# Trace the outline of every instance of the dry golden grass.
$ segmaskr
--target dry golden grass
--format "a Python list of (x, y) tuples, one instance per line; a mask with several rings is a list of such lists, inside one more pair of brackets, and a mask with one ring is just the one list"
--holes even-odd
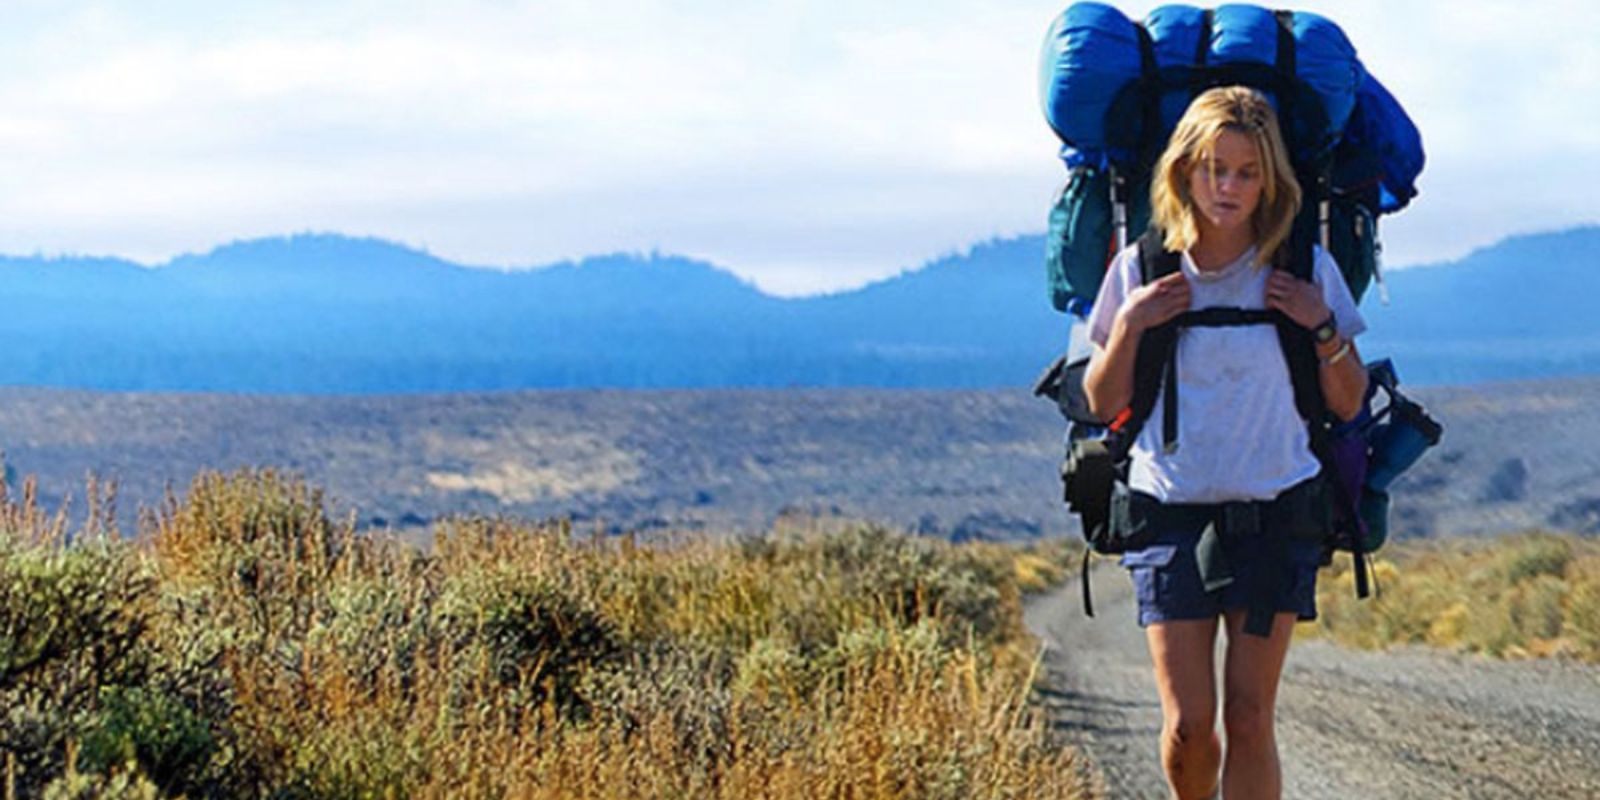
[(89, 535), (68, 546), (65, 519), (40, 512), (31, 497), (0, 503), (0, 628), (0, 746), (8, 756), (5, 786), (23, 796), (89, 797), (466, 798), (1066, 798), (1084, 796), (1084, 763), (1049, 740), (1043, 719), (1029, 703), (1037, 651), (1021, 627), (1020, 593), (1060, 579), (1065, 549), (952, 546), (866, 526), (841, 526), (829, 532), (783, 531), (745, 540), (599, 538), (577, 535), (565, 524), (469, 518), (439, 524), (431, 552), (355, 531), (352, 521), (329, 518), (320, 492), (270, 471), (198, 477), (186, 497), (149, 514), (137, 538), (119, 540), (102, 508), (90, 514)]
[(1336, 559), (1336, 569), (1319, 586), (1319, 632), (1347, 644), (1367, 648), (1414, 643), (1511, 658), (1555, 656), (1600, 662), (1600, 541), (1540, 532), (1496, 539), (1405, 543), (1387, 549), (1375, 565), (1380, 592), (1374, 600), (1356, 601), (1347, 558)]

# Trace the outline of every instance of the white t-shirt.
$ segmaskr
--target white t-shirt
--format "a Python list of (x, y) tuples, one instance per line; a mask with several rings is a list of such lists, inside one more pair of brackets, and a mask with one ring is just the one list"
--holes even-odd
[[(1236, 327), (1191, 327), (1180, 331), (1177, 347), (1178, 391), (1178, 448), (1173, 454), (1162, 452), (1163, 392), (1158, 394), (1154, 408), (1130, 452), (1130, 487), (1147, 493), (1164, 502), (1207, 503), (1235, 500), (1264, 500), (1316, 474), (1321, 467), (1309, 448), (1308, 431), (1296, 410), (1288, 370), (1274, 326), (1267, 324)], [(1191, 310), (1212, 307), (1265, 308), (1265, 285), (1271, 268), (1251, 265), (1257, 251), (1253, 247), (1233, 263), (1215, 272), (1200, 273), (1186, 252), (1179, 261), (1191, 287)], [(1087, 322), (1091, 341), (1105, 347), (1115, 316), (1128, 294), (1141, 284), (1137, 243), (1121, 251), (1113, 260)], [(1367, 328), (1332, 257), (1319, 246), (1314, 254), (1314, 277), (1343, 337), (1352, 339)]]

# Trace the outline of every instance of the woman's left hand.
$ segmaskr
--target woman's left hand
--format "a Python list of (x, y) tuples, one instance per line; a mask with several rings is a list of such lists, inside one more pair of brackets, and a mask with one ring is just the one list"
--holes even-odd
[(1280, 311), (1302, 327), (1310, 329), (1327, 321), (1330, 311), (1323, 298), (1320, 288), (1311, 282), (1299, 280), (1283, 270), (1274, 269), (1269, 276), (1266, 287), (1265, 301), (1268, 308)]

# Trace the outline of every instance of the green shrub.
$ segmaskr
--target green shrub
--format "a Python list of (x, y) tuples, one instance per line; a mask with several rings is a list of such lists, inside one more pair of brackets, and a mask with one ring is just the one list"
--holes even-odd
[(1348, 644), (1370, 648), (1412, 642), (1508, 657), (1561, 655), (1600, 661), (1600, 544), (1578, 537), (1536, 533), (1484, 541), (1451, 541), (1431, 543), (1401, 543), (1386, 550), (1379, 567), (1392, 573), (1383, 579), (1383, 591), (1375, 601), (1357, 602), (1349, 597), (1349, 571), (1336, 568), (1334, 581), (1323, 581), (1319, 588), (1319, 628)]
[(1508, 615), (1514, 628), (1520, 632), (1522, 637), (1536, 639), (1553, 639), (1562, 635), (1565, 601), (1567, 586), (1562, 579), (1552, 574), (1542, 573), (1515, 586), (1507, 595)]
[(327, 589), (318, 622), (306, 633), (307, 648), (324, 659), (332, 659), (360, 685), (375, 686), (387, 670), (403, 684), (411, 684), (416, 659), (426, 649), (439, 643), (441, 634), (433, 614), (437, 589), (393, 575), (357, 576), (336, 580)]
[(310, 732), (294, 751), (293, 772), (280, 796), (321, 800), (366, 800), (370, 798), (404, 797), (424, 777), (427, 767), (426, 752), (415, 740), (417, 730), (399, 728), (380, 719), (367, 719), (367, 724), (330, 726)]
[(109, 774), (68, 772), (45, 786), (40, 794), (41, 800), (160, 800), (165, 796), (156, 785), (138, 771), (137, 765), (130, 764)]
[(548, 700), (564, 711), (579, 710), (583, 704), (577, 687), (587, 670), (604, 666), (619, 655), (620, 649), (611, 626), (594, 607), (548, 576), (503, 569), (454, 575), (444, 588), (437, 613), (455, 651), (467, 654), (482, 653), (492, 674), (504, 684), (526, 686), (527, 700), (536, 706)]
[(1012, 635), (1001, 622), (1006, 612), (1000, 587), (1013, 578), (1002, 566), (958, 551), (947, 543), (899, 534), (879, 526), (861, 526), (822, 540), (822, 560), (843, 572), (845, 591), (869, 599), (872, 605), (907, 627), (927, 618), (937, 617), (952, 623), (945, 639), (950, 645), (961, 645), (970, 633), (989, 643)]
[[(1016, 554), (905, 536), (874, 526), (840, 525), (828, 532), (724, 541), (711, 537), (574, 539), (569, 525), (464, 518), (439, 524), (429, 553), (369, 537), (329, 518), (320, 491), (270, 470), (199, 476), (188, 494), (149, 515), (138, 546), (88, 536), (65, 548), (64, 519), (1, 501), (0, 576), (0, 746), (16, 756), (18, 796), (63, 798), (228, 797), (316, 798), (471, 797), (569, 798), (579, 785), (591, 798), (682, 797), (999, 796), (1028, 800), (1081, 796), (1073, 753), (1051, 745), (1041, 720), (1026, 710), (1035, 656), (1021, 626)], [(1051, 574), (1032, 562), (1028, 575)]]
[(28, 544), (13, 533), (0, 534), (0, 744), (18, 760), (18, 788), (25, 796), (41, 792), (46, 778), (64, 771), (66, 746), (93, 725), (100, 686), (143, 681), (146, 668), (137, 654), (152, 621), (149, 599), (151, 578), (128, 546), (97, 540), (70, 547), (50, 543)]
[(1516, 585), (1542, 576), (1563, 577), (1567, 566), (1573, 558), (1572, 544), (1568, 539), (1550, 535), (1532, 535), (1515, 539), (1503, 540), (1503, 553), (1498, 564), (1504, 584)]
[(800, 654), (793, 646), (778, 638), (764, 638), (756, 642), (740, 656), (735, 667), (735, 677), (732, 687), (737, 696), (754, 698), (758, 702), (776, 702), (799, 703), (800, 697), (809, 695), (813, 686), (815, 669), (811, 661)]
[(93, 671), (98, 677), (116, 673), (149, 624), (149, 605), (145, 597), (153, 582), (126, 546), (98, 541), (71, 548), (43, 545), (25, 546), (9, 536), (0, 535), (0, 692), (29, 681), (58, 685), (65, 672)]
[(154, 544), (172, 590), (185, 593), (196, 612), (211, 619), (214, 626), (235, 629), (243, 644), (267, 647), (271, 640), (292, 639), (304, 633), (315, 621), (326, 587), (357, 541), (353, 520), (337, 524), (328, 517), (321, 491), (270, 470), (249, 470), (226, 476), (207, 472), (196, 477), (183, 504), (172, 499), (156, 518)]
[(1571, 589), (1568, 595), (1567, 614), (1563, 630), (1574, 639), (1577, 655), (1591, 661), (1600, 661), (1600, 557), (1590, 557), (1579, 562), (1583, 568), (1574, 570)]
[(175, 698), (150, 687), (118, 687), (103, 688), (95, 721), (83, 738), (79, 758), (79, 769), (109, 775), (125, 764), (136, 763), (144, 776), (168, 792), (190, 794), (201, 788), (204, 774), (217, 745), (208, 722)]

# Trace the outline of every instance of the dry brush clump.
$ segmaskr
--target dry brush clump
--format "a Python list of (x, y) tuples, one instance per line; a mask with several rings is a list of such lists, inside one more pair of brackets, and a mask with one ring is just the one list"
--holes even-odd
[(1319, 587), (1320, 631), (1342, 642), (1367, 648), (1416, 643), (1505, 657), (1560, 656), (1600, 663), (1600, 541), (1567, 535), (1530, 533), (1489, 540), (1464, 540), (1406, 543), (1391, 548), (1374, 564), (1380, 590), (1376, 600), (1355, 601), (1348, 566), (1342, 562)]
[(1084, 767), (1074, 752), (1053, 746), (1029, 698), (1036, 652), (1021, 628), (1019, 576), (1053, 575), (1053, 551), (951, 546), (860, 524), (824, 534), (779, 534), (726, 542), (579, 535), (566, 524), (466, 518), (439, 523), (429, 552), (356, 530), (352, 518), (335, 518), (318, 490), (268, 470), (199, 476), (186, 494), (147, 514), (136, 537), (120, 538), (101, 505), (76, 535), (27, 497), (0, 502), (0, 747), (5, 752), (5, 788), (19, 796), (357, 798), (421, 797), (616, 798), (1054, 798), (1081, 796)]

